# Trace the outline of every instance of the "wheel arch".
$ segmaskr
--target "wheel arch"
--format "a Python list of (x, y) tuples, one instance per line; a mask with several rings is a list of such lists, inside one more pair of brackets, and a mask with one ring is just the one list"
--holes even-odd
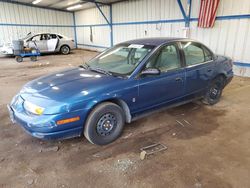
[(219, 77), (223, 77), (224, 81), (224, 87), (226, 82), (227, 77), (226, 74), (221, 72), (222, 73), (217, 74), (212, 80), (214, 80)]
[(69, 45), (64, 43), (65, 44), (60, 45), (59, 51), (61, 51), (62, 47), (67, 46), (69, 49), (70, 51), (71, 49)]
[(99, 101), (94, 103), (94, 105), (92, 102), (92, 104), (89, 109), (90, 109), (87, 115), (87, 118), (91, 112), (92, 112), (95, 107), (105, 102), (110, 102), (115, 104), (122, 108), (123, 112), (124, 112), (125, 118), (126, 123), (130, 123), (132, 121), (132, 117), (130, 111), (130, 110), (127, 104), (124, 100), (117, 98), (111, 98), (102, 100)]

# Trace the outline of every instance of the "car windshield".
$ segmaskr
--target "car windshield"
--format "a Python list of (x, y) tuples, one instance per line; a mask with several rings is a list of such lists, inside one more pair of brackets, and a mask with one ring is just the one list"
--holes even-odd
[(123, 76), (126, 76), (131, 74), (144, 57), (150, 53), (154, 47), (154, 46), (147, 45), (129, 44), (120, 44), (104, 52), (98, 56), (89, 61), (87, 64), (91, 70), (97, 71), (99, 70), (103, 71), (103, 73), (115, 74)]

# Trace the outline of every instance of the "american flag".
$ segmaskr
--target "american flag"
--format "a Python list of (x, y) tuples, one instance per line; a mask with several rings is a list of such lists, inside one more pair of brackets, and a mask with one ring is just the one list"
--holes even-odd
[(220, 0), (201, 0), (199, 14), (198, 23), (198, 27), (206, 28), (213, 27), (215, 21), (216, 15), (216, 14)]

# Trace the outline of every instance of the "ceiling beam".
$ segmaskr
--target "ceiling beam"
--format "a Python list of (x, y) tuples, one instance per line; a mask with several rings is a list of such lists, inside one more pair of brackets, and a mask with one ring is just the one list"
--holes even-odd
[(83, 0), (81, 1), (92, 3), (96, 3), (102, 5), (110, 5), (112, 3), (104, 3), (99, 1), (93, 0)]

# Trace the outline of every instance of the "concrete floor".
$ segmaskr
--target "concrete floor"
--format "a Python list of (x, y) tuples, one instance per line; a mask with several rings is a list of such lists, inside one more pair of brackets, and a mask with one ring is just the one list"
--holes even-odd
[[(208, 188), (225, 187), (246, 188), (250, 187), (250, 127), (250, 116), (250, 100), (249, 96), (250, 90), (250, 79), (236, 77), (224, 91), (221, 101), (215, 106), (206, 106), (199, 103), (192, 103), (172, 109), (151, 115), (127, 125), (120, 139), (113, 143), (103, 147), (90, 144), (83, 138), (79, 138), (62, 141), (45, 142), (31, 137), (24, 132), (19, 126), (13, 126), (9, 120), (6, 105), (25, 83), (33, 79), (46, 74), (62, 70), (69, 67), (76, 66), (94, 56), (95, 52), (76, 50), (69, 56), (57, 55), (51, 55), (39, 57), (39, 61), (34, 63), (28, 60), (18, 65), (13, 58), (0, 57), (0, 167), (0, 187), (92, 187), (176, 187), (185, 188), (190, 187), (199, 188), (210, 187)], [(164, 143), (169, 149), (153, 155), (142, 161), (139, 159), (140, 148), (155, 142)], [(182, 126), (176, 120), (183, 122)], [(186, 119), (190, 124), (185, 123)]]

